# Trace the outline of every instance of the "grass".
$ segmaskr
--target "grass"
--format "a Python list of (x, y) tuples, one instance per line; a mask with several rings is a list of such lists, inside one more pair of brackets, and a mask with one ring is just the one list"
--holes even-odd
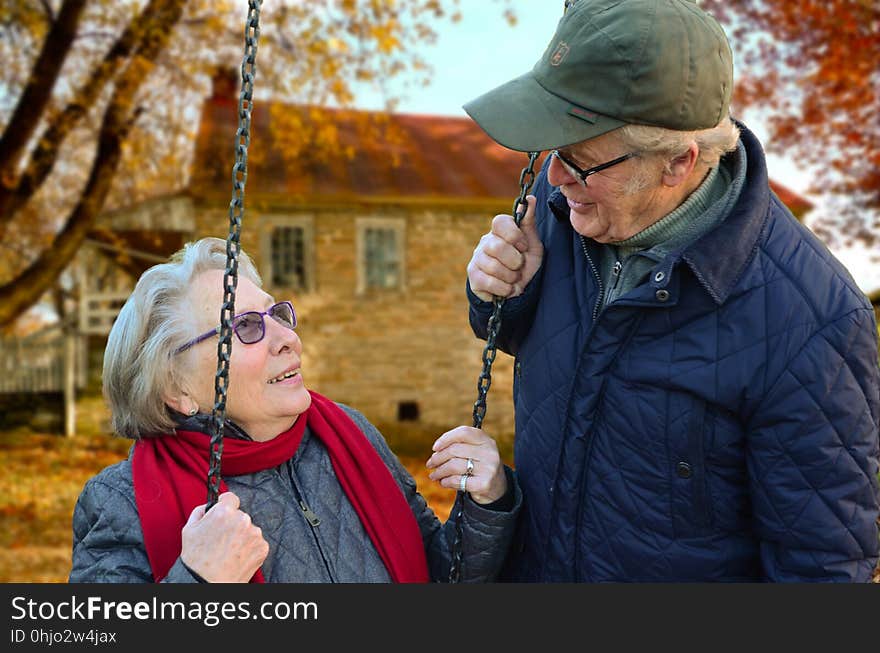
[[(71, 523), (74, 505), (85, 482), (103, 468), (127, 457), (131, 441), (109, 436), (99, 400), (86, 400), (78, 405), (77, 435), (71, 438), (45, 433), (34, 433), (25, 429), (0, 432), (0, 458), (4, 472), (0, 477), (0, 582), (36, 582), (53, 583), (66, 582), (70, 571), (72, 542)], [(414, 477), (421, 493), (442, 520), (447, 518), (455, 493), (439, 486), (428, 479), (424, 466), (424, 458), (400, 457)]]
[(76, 499), (86, 480), (105, 466), (114, 463), (125, 456), (130, 443), (105, 437), (88, 436), (67, 439), (47, 434), (34, 434), (24, 431), (0, 434), (0, 453), (4, 460), (4, 473), (0, 478), (0, 582), (65, 582), (70, 568), (71, 516)]

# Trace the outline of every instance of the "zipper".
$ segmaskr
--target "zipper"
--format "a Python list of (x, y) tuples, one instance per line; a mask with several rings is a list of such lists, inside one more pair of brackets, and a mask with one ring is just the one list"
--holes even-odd
[[(598, 294), (592, 315), (592, 323), (589, 327), (586, 339), (585, 349), (589, 344), (598, 317), (599, 310), (604, 298), (604, 285), (596, 267), (588, 251), (584, 236), (579, 235), (579, 237), (583, 252), (598, 286)], [(549, 540), (552, 529), (548, 528), (544, 536), (543, 548), (544, 556), (540, 562), (542, 575), (544, 573), (547, 563), (547, 557), (546, 553), (549, 548)], [(553, 476), (558, 478), (558, 473), (561, 463), (564, 449), (560, 447), (559, 458), (556, 464), (557, 473)], [(570, 394), (566, 408), (566, 420), (571, 409), (571, 401), (572, 397)], [(551, 502), (551, 510), (555, 509), (557, 499), (555, 493)], [(575, 551), (575, 572), (577, 569), (577, 555)], [(575, 375), (577, 375), (580, 365), (576, 366)], [(587, 448), (591, 445), (588, 437)]]
[(619, 295), (618, 285), (620, 281), (620, 277), (622, 270), (624, 264), (620, 260), (616, 260), (611, 271), (612, 277), (610, 286), (607, 290), (608, 299), (606, 300), (609, 304), (615, 300), (615, 297)]
[[(589, 347), (590, 338), (596, 326), (596, 321), (599, 316), (599, 310), (605, 297), (605, 284), (602, 283), (602, 279), (590, 254), (587, 250), (587, 243), (583, 236), (579, 235), (582, 249), (598, 286), (599, 286), (599, 293), (596, 299), (596, 303), (593, 307), (593, 321), (590, 327), (587, 331), (587, 337), (585, 347)], [(550, 537), (552, 529), (548, 528), (546, 533), (544, 533), (544, 557), (541, 561), (541, 573), (543, 573), (547, 566), (547, 558), (546, 554), (549, 547)], [(559, 467), (562, 463), (563, 448), (559, 450), (559, 460), (556, 461), (556, 470), (558, 475)], [(565, 419), (568, 419), (568, 414), (571, 409), (571, 396), (569, 396), (566, 406), (566, 415)], [(556, 505), (556, 497), (555, 493), (551, 502), (551, 511)], [(575, 553), (575, 573), (577, 573), (577, 553)], [(575, 367), (575, 376), (577, 376), (580, 366)], [(591, 441), (588, 437), (586, 445), (589, 449)], [(580, 510), (580, 501), (578, 504), (578, 510)], [(586, 456), (583, 461), (586, 463)]]
[(594, 324), (598, 316), (599, 310), (604, 299), (605, 290), (603, 282), (593, 261), (588, 252), (584, 236), (579, 236), (583, 251), (590, 267), (597, 282), (599, 290), (597, 300), (593, 310), (592, 319)]
[(294, 470), (293, 459), (288, 462), (288, 473), (294, 492), (296, 501), (300, 507), (305, 518), (309, 525), (316, 546), (323, 562), (331, 583), (337, 582), (334, 572), (321, 544), (317, 529), (321, 521), (315, 512), (306, 504), (302, 490)]
[(304, 500), (300, 500), (299, 504), (306, 518), (309, 523), (313, 528), (319, 526), (321, 522), (317, 515), (308, 507)]
[[(594, 439), (593, 434), (601, 416), (604, 405), (604, 399), (608, 381), (608, 376), (606, 372), (599, 391), (594, 414), (592, 431), (586, 435), (586, 439), (581, 472), (581, 487), (578, 496), (576, 513), (575, 517), (576, 523), (575, 534), (576, 542), (582, 529), (583, 515), (583, 504), (588, 486), (588, 465)], [(614, 367), (622, 352), (627, 347), (638, 330), (644, 317), (644, 312), (636, 317), (633, 326), (613, 356), (608, 368), (609, 371)], [(579, 547), (575, 546), (574, 572), (575, 582), (579, 582), (581, 562), (581, 557)]]

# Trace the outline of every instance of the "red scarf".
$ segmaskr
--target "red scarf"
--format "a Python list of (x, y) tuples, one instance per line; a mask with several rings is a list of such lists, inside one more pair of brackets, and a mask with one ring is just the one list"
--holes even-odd
[[(394, 582), (428, 582), (427, 564), (421, 534), (412, 511), (391, 473), (361, 430), (335, 403), (311, 390), (312, 404), (296, 421), (292, 428), (265, 442), (224, 438), (221, 472), (223, 476), (234, 476), (276, 467), (293, 456), (303, 436), (306, 424), (327, 449), (337, 477)], [(132, 465), (135, 499), (141, 522), (146, 550), (155, 581), (163, 579), (180, 554), (182, 545), (181, 531), (193, 509), (206, 501), (206, 482), (209, 463), (210, 437), (205, 433), (179, 430), (175, 434), (140, 440), (135, 443)], [(250, 582), (265, 582), (259, 569)], [(221, 480), (221, 493), (227, 490), (226, 483)]]

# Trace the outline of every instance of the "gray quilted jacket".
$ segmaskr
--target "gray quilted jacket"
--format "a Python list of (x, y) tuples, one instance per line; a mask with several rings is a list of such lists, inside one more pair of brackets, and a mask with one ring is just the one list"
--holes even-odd
[[(239, 496), (242, 508), (261, 529), (271, 549), (262, 567), (266, 582), (311, 583), (344, 583), (391, 582), (388, 572), (336, 478), (326, 448), (307, 429), (294, 457), (277, 467), (250, 474), (224, 478), (230, 490)], [(87, 482), (76, 504), (73, 517), (73, 561), (69, 582), (153, 582), (135, 502), (130, 459), (108, 467)], [(513, 507), (508, 511), (487, 509), (466, 498), (463, 514), (463, 553), (461, 578), (463, 582), (485, 582), (495, 580), (505, 557), (522, 499), (514, 474), (506, 468)], [(411, 507), (421, 531), (432, 581), (443, 581), (448, 577), (455, 526), (453, 516), (443, 525), (416, 490), (416, 483), (391, 451), (381, 434), (357, 410), (341, 406), (362, 430), (387, 465)], [(194, 582), (198, 581), (178, 558), (163, 582)], [(180, 427), (210, 433), (207, 421), (210, 416), (200, 414)], [(227, 423), (226, 437), (247, 437), (232, 424)], [(300, 506), (300, 498), (314, 516)]]

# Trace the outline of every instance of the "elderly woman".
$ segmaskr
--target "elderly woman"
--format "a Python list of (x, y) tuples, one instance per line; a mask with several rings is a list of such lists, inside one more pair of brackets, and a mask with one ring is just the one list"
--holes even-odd
[[(103, 379), (116, 433), (135, 440), (128, 459), (107, 468), (87, 482), (75, 507), (72, 582), (424, 582), (448, 578), (455, 517), (442, 525), (416, 489), (414, 480), (392, 453), (380, 433), (360, 413), (307, 389), (294, 310), (290, 302), (277, 301), (261, 289), (260, 277), (244, 252), (240, 257), (222, 465), (222, 492), (216, 505), (206, 512), (205, 504), (218, 329), (226, 255), (224, 241), (208, 238), (186, 246), (169, 261), (145, 272), (111, 330), (105, 354)], [(513, 474), (502, 465), (494, 441), (480, 430), (461, 426), (438, 438), (428, 463), (432, 479), (447, 488), (466, 488), (462, 517), (462, 582), (494, 580), (506, 554), (521, 499)]]

